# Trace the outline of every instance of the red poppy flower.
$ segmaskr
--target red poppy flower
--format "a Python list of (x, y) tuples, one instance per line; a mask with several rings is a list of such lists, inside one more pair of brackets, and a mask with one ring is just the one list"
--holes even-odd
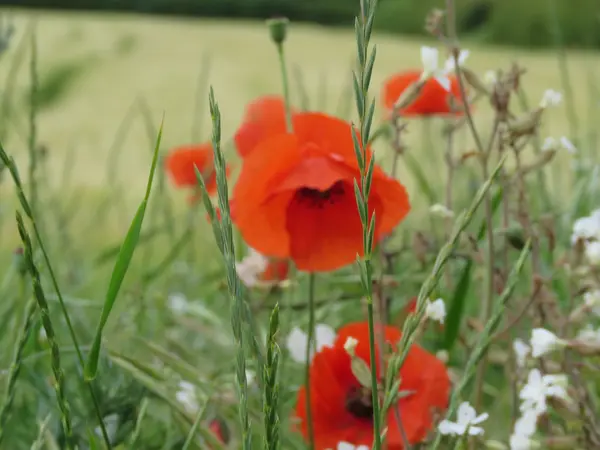
[[(214, 167), (214, 157), (211, 144), (207, 143), (203, 144), (182, 146), (172, 149), (165, 159), (165, 166), (174, 184), (178, 187), (188, 187), (196, 189), (198, 186), (194, 167), (197, 167), (202, 175), (206, 185), (207, 193), (214, 194), (217, 188), (216, 181), (216, 175)], [(196, 192), (190, 199), (191, 202), (196, 201), (199, 197)], [(230, 172), (230, 168), (226, 166), (226, 172), (228, 176)]]
[[(358, 341), (354, 354), (366, 362), (370, 361), (368, 327), (366, 322), (348, 324), (339, 330), (334, 346), (324, 348), (313, 357), (310, 369), (310, 391), (312, 419), (316, 450), (336, 449), (338, 442), (343, 441), (356, 445), (372, 446), (373, 432), (371, 393), (358, 382), (352, 371), (350, 357), (344, 348), (347, 338), (352, 337)], [(450, 381), (444, 364), (434, 356), (413, 344), (398, 375), (401, 379), (400, 389), (407, 393), (388, 411), (386, 424), (387, 428), (386, 442), (388, 450), (401, 450), (403, 446), (400, 428), (397, 422), (397, 412), (400, 416), (402, 427), (410, 444), (422, 442), (433, 426), (433, 412), (447, 409), (450, 386)], [(303, 387), (298, 392), (296, 414), (301, 420), (301, 432), (307, 438), (306, 407), (306, 393)], [(394, 346), (400, 339), (401, 333), (397, 328), (386, 326), (383, 330), (386, 342)], [(379, 377), (383, 376), (378, 364)]]
[[(246, 159), (233, 193), (236, 204), (236, 224), (246, 243), (264, 255), (283, 259), (290, 258), (301, 271), (331, 271), (354, 262), (357, 254), (363, 254), (362, 229), (355, 198), (353, 183), (360, 175), (354, 152), (350, 123), (319, 113), (298, 113), (293, 118), (294, 134), (284, 133), (272, 137), (259, 144)], [(374, 169), (369, 205), (370, 213), (376, 212), (375, 240), (387, 234), (403, 219), (410, 209), (408, 197), (404, 187), (397, 180), (390, 178), (377, 165)], [(368, 160), (373, 156), (368, 149)]]
[(242, 124), (235, 134), (234, 138), (239, 155), (243, 158), (247, 157), (254, 148), (264, 139), (274, 134), (286, 132), (285, 103), (284, 99), (278, 96), (265, 96), (255, 100), (248, 105), (246, 109)]
[[(455, 105), (461, 105), (461, 100), (460, 89), (456, 76), (452, 75), (448, 75), (450, 82), (450, 92), (446, 91), (435, 78), (431, 78), (426, 81), (419, 96), (409, 105), (403, 109), (399, 111), (401, 115), (406, 116), (453, 115), (463, 115), (462, 108), (451, 109), (450, 102), (450, 97)], [(422, 74), (418, 71), (407, 71), (393, 76), (385, 81), (382, 92), (382, 98), (384, 107), (388, 114), (391, 114), (394, 105), (402, 93), (411, 85), (419, 80)]]
[(229, 440), (228, 433), (224, 424), (221, 420), (217, 419), (213, 419), (210, 423), (208, 428), (216, 437), (221, 444), (226, 444)]

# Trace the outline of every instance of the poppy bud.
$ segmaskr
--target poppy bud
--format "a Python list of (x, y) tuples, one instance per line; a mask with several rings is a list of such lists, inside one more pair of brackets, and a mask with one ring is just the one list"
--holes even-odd
[(477, 91), (485, 94), (489, 94), (488, 88), (484, 82), (477, 76), (475, 72), (465, 67), (461, 67), (462, 72), (465, 79), (469, 85), (473, 87)]
[(371, 370), (368, 366), (364, 360), (355, 356), (351, 356), (351, 370), (353, 374), (359, 383), (364, 387), (369, 389), (372, 387), (371, 382)]
[(532, 112), (523, 117), (508, 122), (508, 130), (512, 139), (533, 134), (539, 124), (541, 118), (541, 114), (543, 110), (538, 108)]
[(425, 79), (421, 79), (413, 83), (406, 88), (395, 103), (393, 109), (394, 111), (398, 111), (403, 109), (407, 107), (414, 102), (421, 93), (424, 86), (427, 81), (426, 77)]
[(280, 45), (285, 41), (287, 34), (287, 29), (289, 24), (289, 20), (284, 17), (280, 17), (267, 20), (267, 25), (269, 28), (270, 35), (272, 40), (275, 44)]

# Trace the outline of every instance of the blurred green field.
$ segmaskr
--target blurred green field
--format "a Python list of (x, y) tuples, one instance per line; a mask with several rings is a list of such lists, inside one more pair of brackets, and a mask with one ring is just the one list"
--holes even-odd
[[(14, 76), (17, 88), (11, 88), (11, 95), (18, 109), (13, 132), (6, 143), (8, 150), (24, 162), (27, 127), (26, 94), (29, 82), (27, 57), (19, 56), (28, 45), (26, 37), (29, 24), (36, 20), (39, 39), (39, 84), (44, 93), (38, 124), (39, 142), (49, 148), (51, 175), (59, 178), (67, 157), (74, 162), (73, 185), (102, 190), (106, 181), (105, 168), (115, 142), (113, 179), (127, 180), (127, 197), (139, 198), (148, 170), (151, 144), (141, 106), (145, 104), (155, 128), (165, 114), (164, 148), (209, 136), (209, 123), (206, 112), (207, 81), (202, 82), (203, 68), (208, 69), (208, 83), (213, 84), (223, 115), (223, 135), (228, 142), (239, 122), (246, 103), (261, 94), (280, 93), (281, 85), (275, 52), (263, 24), (124, 16), (41, 13), (16, 13), (17, 39), (0, 66), (0, 80), (5, 80), (15, 60), (20, 58)], [(292, 25), (287, 46), (289, 65), (300, 70), (313, 108), (323, 108), (331, 112), (338, 110), (341, 96), (348, 85), (350, 69), (355, 50), (351, 33), (317, 27)], [(508, 68), (513, 61), (527, 68), (524, 86), (532, 103), (538, 102), (544, 90), (550, 88), (561, 89), (562, 83), (556, 51), (517, 51), (510, 49), (466, 45), (472, 53), (468, 66), (482, 74), (489, 69)], [(600, 99), (590, 94), (590, 85), (600, 71), (600, 54), (570, 51), (568, 57), (570, 77), (581, 130), (590, 128), (595, 121)], [(376, 90), (386, 77), (403, 69), (419, 66), (421, 40), (377, 35), (378, 56), (372, 84)], [(565, 110), (561, 106), (545, 119), (545, 130), (555, 135), (569, 133)], [(410, 129), (409, 142), (418, 151), (422, 134), (417, 125)], [(489, 124), (491, 112), (483, 105), (477, 111), (477, 121)], [(293, 99), (299, 101), (299, 90), (294, 88)]]

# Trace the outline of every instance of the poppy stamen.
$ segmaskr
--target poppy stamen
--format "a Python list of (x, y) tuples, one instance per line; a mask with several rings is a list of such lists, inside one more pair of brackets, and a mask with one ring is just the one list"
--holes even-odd
[(304, 187), (298, 190), (296, 194), (299, 201), (309, 203), (312, 207), (321, 208), (326, 204), (324, 203), (334, 204), (340, 198), (344, 196), (345, 192), (344, 184), (341, 180), (332, 185), (329, 189), (323, 191), (318, 189)]
[(357, 418), (362, 419), (372, 419), (373, 415), (373, 407), (371, 390), (360, 387), (353, 387), (347, 394), (345, 404), (346, 410)]

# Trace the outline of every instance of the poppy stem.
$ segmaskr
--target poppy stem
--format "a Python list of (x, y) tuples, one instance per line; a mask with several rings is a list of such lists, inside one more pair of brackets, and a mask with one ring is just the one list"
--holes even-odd
[(291, 105), (289, 89), (289, 78), (287, 68), (283, 43), (277, 43), (277, 49), (283, 88), (283, 92), (285, 104), (285, 109), (286, 127), (288, 132), (293, 132), (293, 126), (291, 116)]
[(313, 423), (312, 417), (310, 381), (310, 360), (311, 354), (314, 350), (315, 312), (315, 290), (316, 274), (311, 272), (309, 275), (308, 298), (309, 296), (309, 320), (307, 338), (306, 356), (305, 377), (306, 418), (309, 443), (309, 450), (315, 450), (315, 445)]

